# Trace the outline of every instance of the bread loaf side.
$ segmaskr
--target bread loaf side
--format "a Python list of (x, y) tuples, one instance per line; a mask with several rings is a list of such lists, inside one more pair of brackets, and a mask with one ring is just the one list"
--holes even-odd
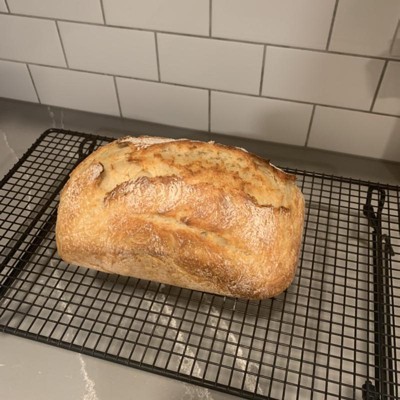
[(148, 137), (125, 137), (99, 148), (75, 168), (61, 193), (56, 228), (56, 238), (59, 255), (67, 262), (103, 271), (224, 295), (252, 299), (261, 299), (278, 295), (290, 285), (295, 275), (302, 235), (304, 215), (304, 198), (295, 183), (295, 177), (276, 168), (264, 160), (241, 149), (208, 142)]

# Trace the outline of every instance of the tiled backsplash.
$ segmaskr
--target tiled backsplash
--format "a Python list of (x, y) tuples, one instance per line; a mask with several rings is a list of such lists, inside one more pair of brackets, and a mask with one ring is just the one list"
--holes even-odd
[(0, 97), (4, 97), (218, 133), (250, 137), (264, 140), (319, 148), (400, 162), (400, 0), (84, 0), (0, 0)]

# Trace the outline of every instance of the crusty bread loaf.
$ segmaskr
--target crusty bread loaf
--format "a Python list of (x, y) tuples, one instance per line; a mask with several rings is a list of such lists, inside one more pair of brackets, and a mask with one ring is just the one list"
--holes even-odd
[(56, 238), (59, 255), (67, 262), (111, 273), (115, 273), (223, 295), (252, 299), (259, 299), (276, 296), (290, 286), (295, 274), (303, 229), (304, 209), (304, 198), (295, 183), (295, 177), (276, 168), (264, 160), (241, 149), (208, 142), (148, 137), (125, 137), (101, 147), (83, 161), (72, 173), (61, 194), (56, 229)]

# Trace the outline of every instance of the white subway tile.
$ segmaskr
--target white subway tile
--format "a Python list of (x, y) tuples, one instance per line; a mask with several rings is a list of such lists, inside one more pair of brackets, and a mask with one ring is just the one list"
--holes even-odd
[(395, 114), (400, 115), (400, 62), (389, 62), (377, 97), (374, 108), (374, 111), (391, 114)]
[(65, 62), (55, 22), (47, 20), (1, 14), (0, 19), (0, 57), (15, 60), (59, 66), (65, 66)]
[(213, 0), (212, 20), (212, 36), (286, 45), (308, 47), (321, 49), (326, 47), (330, 25), (332, 19), (335, 0), (304, 0), (300, 1), (286, 0)]
[(340, 0), (338, 6), (330, 46), (330, 50), (368, 55), (383, 56), (388, 54), (397, 23), (400, 17), (400, 2), (397, 0), (387, 0), (383, 1), (371, 0)]
[(263, 84), (263, 95), (317, 103), (361, 109), (369, 109), (377, 86), (384, 62), (380, 60), (359, 57), (318, 52), (274, 47), (267, 47), (266, 60)]
[(92, 71), (150, 79), (157, 79), (158, 77), (154, 33), (117, 28), (105, 27), (66, 22), (59, 22), (60, 30), (69, 66), (74, 68)]
[(27, 15), (72, 20), (99, 23), (103, 23), (102, 11), (101, 10), (100, 0), (48, 0), (8, 0), (8, 4), (12, 13), (26, 14)]
[(41, 103), (62, 107), (103, 114), (115, 115), (119, 115), (118, 105), (114, 83), (112, 77), (107, 76), (61, 69), (38, 66), (31, 66), (31, 70)]
[(209, 29), (209, 0), (107, 0), (103, 0), (106, 22), (108, 24), (163, 31), (185, 33), (203, 35), (208, 35)]
[(208, 90), (189, 88), (166, 84), (156, 83), (123, 78), (117, 78), (117, 84), (123, 117), (154, 122), (169, 125), (201, 130), (208, 130)]
[(315, 113), (309, 140), (309, 146), (311, 147), (363, 156), (396, 161), (400, 161), (400, 118), (379, 115), (361, 112), (337, 109), (326, 107), (316, 107)]
[(258, 45), (230, 42), (222, 40), (207, 39), (165, 34), (158, 34), (158, 41), (161, 75), (163, 81), (224, 90), (254, 94), (258, 94), (260, 85), (263, 49), (263, 45)]
[(211, 101), (211, 130), (216, 133), (222, 133), (237, 136), (241, 136), (269, 141), (298, 145), (304, 145), (305, 143), (311, 116), (312, 106), (298, 103), (248, 96), (217, 92), (212, 92)]
[(26, 64), (4, 61), (0, 61), (0, 97), (3, 97), (32, 102), (38, 102), (38, 100)]
[(6, 5), (5, 0), (0, 0), (0, 12), (8, 12), (8, 10)]

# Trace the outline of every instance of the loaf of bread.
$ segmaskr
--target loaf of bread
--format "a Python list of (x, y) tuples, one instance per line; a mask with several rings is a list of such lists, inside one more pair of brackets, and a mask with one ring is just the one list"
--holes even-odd
[(268, 162), (242, 149), (209, 142), (203, 142), (184, 139), (178, 140), (143, 136), (122, 138), (98, 149), (77, 166), (61, 193), (56, 228), (56, 238), (59, 255), (67, 262), (110, 273), (114, 273), (222, 295), (251, 299), (259, 299), (277, 296), (290, 285), (295, 275), (302, 236), (304, 213), (304, 198), (295, 183), (295, 176), (285, 173)]

